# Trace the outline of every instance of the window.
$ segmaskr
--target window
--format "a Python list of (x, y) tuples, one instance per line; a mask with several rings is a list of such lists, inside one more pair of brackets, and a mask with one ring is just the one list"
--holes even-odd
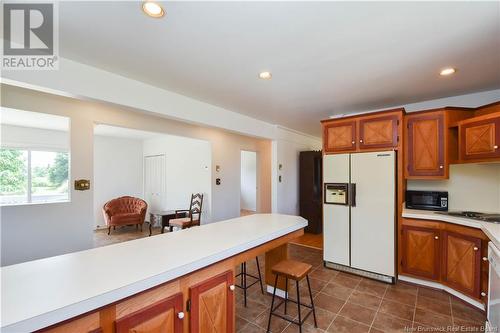
[(60, 202), (69, 200), (68, 181), (68, 173), (69, 169), (68, 160), (69, 155), (67, 152), (51, 151), (45, 151), (25, 149), (0, 148), (0, 204), (4, 205), (9, 204), (38, 203)]

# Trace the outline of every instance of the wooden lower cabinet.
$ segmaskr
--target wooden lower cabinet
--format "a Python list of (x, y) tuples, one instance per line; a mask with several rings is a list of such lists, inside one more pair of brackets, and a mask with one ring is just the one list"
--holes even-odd
[(435, 229), (422, 227), (409, 226), (403, 225), (402, 228), (402, 239), (403, 245), (402, 249), (403, 253), (402, 267), (404, 272), (414, 275), (432, 279), (438, 279), (440, 271), (440, 243), (439, 239), (440, 231)]
[(115, 324), (116, 329), (116, 333), (140, 333), (144, 332), (173, 333), (181, 333), (183, 330), (183, 323), (182, 319), (184, 315), (183, 310), (183, 296), (182, 292), (159, 301), (127, 315), (117, 320)]
[(400, 272), (404, 275), (409, 275), (413, 277), (439, 282), (472, 298), (485, 302), (488, 286), (487, 238), (481, 230), (443, 222), (410, 219), (404, 218), (401, 227), (401, 261)]
[(65, 323), (58, 324), (54, 326), (42, 330), (37, 332), (50, 333), (65, 333), (69, 332), (76, 333), (101, 333), (103, 332), (100, 326), (100, 316), (99, 312), (94, 312), (69, 321)]
[(464, 293), (472, 296), (476, 298), (480, 298), (481, 268), (481, 239), (452, 232), (443, 232), (443, 280), (448, 285)]
[(191, 332), (204, 333), (212, 332), (227, 333), (233, 332), (234, 328), (234, 294), (230, 288), (234, 288), (233, 283), (234, 275), (233, 271), (228, 271), (200, 283), (190, 288), (190, 300), (191, 304), (190, 315), (190, 320)]

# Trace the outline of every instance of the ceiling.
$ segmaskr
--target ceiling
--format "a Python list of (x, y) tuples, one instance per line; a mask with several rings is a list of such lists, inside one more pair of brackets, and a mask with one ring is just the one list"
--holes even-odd
[[(262, 120), (315, 135), (320, 134), (319, 120), (335, 114), (364, 111), (449, 96), (492, 89), (500, 87), (500, 2), (195, 2), (161, 2), (167, 14), (163, 19), (152, 19), (142, 12), (140, 2), (67, 2), (60, 2), (60, 52), (62, 56), (135, 79)], [(450, 77), (439, 77), (438, 71), (445, 66), (458, 67), (458, 72)], [(258, 80), (258, 73), (265, 70), (273, 72), (272, 81)]]

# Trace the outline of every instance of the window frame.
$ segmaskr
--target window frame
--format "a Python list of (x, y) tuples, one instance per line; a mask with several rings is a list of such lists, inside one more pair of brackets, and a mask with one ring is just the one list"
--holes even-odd
[[(14, 145), (11, 144), (7, 145), (1, 145), (0, 149), (16, 150), (27, 151), (27, 196), (26, 194), (27, 201), (19, 203), (0, 203), (0, 207), (14, 206), (29, 205), (43, 205), (47, 204), (70, 203), (71, 201), (71, 188), (70, 184), (71, 174), (71, 157), (70, 150), (51, 147), (44, 147), (40, 146), (36, 147), (24, 145)], [(49, 152), (56, 153), (60, 152), (68, 154), (68, 188), (67, 199), (59, 201), (41, 202), (32, 202), (32, 165), (31, 161), (32, 159), (31, 154), (33, 151), (42, 152)]]

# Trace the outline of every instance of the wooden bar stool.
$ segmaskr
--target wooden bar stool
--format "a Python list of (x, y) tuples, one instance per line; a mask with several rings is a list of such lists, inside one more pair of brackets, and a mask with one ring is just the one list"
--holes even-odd
[[(268, 323), (267, 332), (270, 332), (271, 319), (273, 315), (299, 326), (299, 332), (302, 333), (302, 325), (307, 319), (312, 312), (314, 320), (314, 325), (317, 329), (317, 323), (314, 304), (308, 275), (312, 268), (312, 266), (308, 264), (292, 260), (284, 260), (272, 267), (272, 273), (276, 275), (270, 313)], [(285, 316), (274, 312), (284, 303), (284, 314), (287, 315), (287, 302), (297, 303), (298, 309), (298, 321), (290, 319)], [(285, 294), (285, 299), (279, 303), (275, 308), (274, 303), (279, 275), (285, 278), (286, 287)], [(311, 305), (304, 304), (300, 302), (300, 296), (299, 283), (305, 276), (307, 282)], [(288, 299), (288, 280), (295, 280), (297, 298), (296, 300)], [(301, 306), (307, 307), (311, 310), (302, 319)]]
[[(263, 284), (261, 274), (258, 257), (255, 258), (257, 266), (258, 276), (258, 277), (251, 274), (247, 273), (247, 267), (246, 262), (241, 263), (241, 272), (234, 277), (236, 278), (240, 277), (241, 281), (240, 280), (241, 285), (236, 285), (236, 287), (243, 289), (244, 295), (244, 305), (246, 308), (247, 304), (247, 289), (257, 283), (260, 283), (261, 292), (264, 293)], [(247, 276), (256, 280), (251, 283), (252, 284), (247, 284)]]

